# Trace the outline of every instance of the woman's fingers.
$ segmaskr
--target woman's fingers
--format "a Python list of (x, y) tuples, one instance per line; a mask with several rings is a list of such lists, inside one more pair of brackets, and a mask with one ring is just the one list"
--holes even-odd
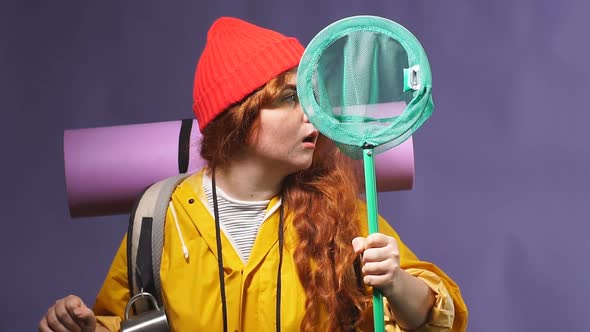
[(393, 272), (397, 265), (391, 260), (386, 260), (384, 261), (365, 263), (362, 269), (363, 275), (384, 275), (389, 273), (393, 274)]
[(96, 328), (96, 317), (93, 311), (89, 308), (84, 305), (75, 309), (74, 313), (76, 317), (78, 323), (81, 328), (81, 332), (94, 332)]
[(393, 275), (389, 274), (384, 274), (386, 275), (367, 275), (363, 277), (363, 282), (368, 285), (374, 287), (378, 288), (389, 287), (393, 284), (394, 280), (393, 279)]
[(363, 253), (362, 262), (366, 264), (372, 262), (377, 262), (384, 261), (390, 259), (396, 258), (398, 255), (394, 248), (388, 247), (381, 248), (374, 248), (366, 249)]
[(69, 332), (66, 328), (59, 320), (55, 310), (55, 306), (51, 306), (46, 314), (46, 318), (48, 326), (51, 331), (58, 332)]
[(79, 297), (72, 295), (70, 295), (65, 298), (56, 301), (54, 305), (49, 308), (46, 314), (39, 323), (39, 332), (94, 332), (96, 328), (96, 318), (91, 309), (87, 307)]
[[(80, 328), (76, 322), (74, 321), (74, 317), (73, 312), (74, 306), (72, 296), (69, 296), (64, 299), (58, 300), (54, 306), (56, 315), (60, 323), (69, 331), (76, 332), (80, 332)], [(79, 306), (79, 298), (77, 302)]]
[(395, 238), (379, 233), (374, 233), (365, 238), (360, 237), (353, 239), (352, 243), (355, 254), (362, 254), (361, 259), (363, 264), (362, 271), (364, 283), (377, 288), (384, 292), (390, 293), (394, 286), (395, 278), (396, 274), (399, 269), (400, 259), (399, 249)]
[(46, 316), (43, 316), (43, 317), (39, 323), (39, 332), (51, 332), (51, 329), (49, 328)]

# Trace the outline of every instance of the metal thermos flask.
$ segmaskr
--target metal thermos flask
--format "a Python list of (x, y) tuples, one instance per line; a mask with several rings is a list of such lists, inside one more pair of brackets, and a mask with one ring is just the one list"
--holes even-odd
[[(121, 324), (121, 332), (170, 332), (170, 330), (164, 308), (159, 308), (156, 299), (150, 293), (144, 292), (140, 292), (131, 298), (128, 303), (125, 310), (125, 319)], [(142, 298), (146, 298), (151, 301), (155, 309), (143, 312), (130, 318), (129, 316), (129, 312), (134, 302)]]

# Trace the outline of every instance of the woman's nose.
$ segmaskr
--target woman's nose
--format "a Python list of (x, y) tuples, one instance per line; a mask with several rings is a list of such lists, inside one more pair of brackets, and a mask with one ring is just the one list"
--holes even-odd
[(299, 104), (298, 107), (299, 108), (303, 115), (303, 121), (306, 123), (310, 123), (310, 121), (305, 112), (304, 113), (302, 106), (301, 108), (301, 104)]

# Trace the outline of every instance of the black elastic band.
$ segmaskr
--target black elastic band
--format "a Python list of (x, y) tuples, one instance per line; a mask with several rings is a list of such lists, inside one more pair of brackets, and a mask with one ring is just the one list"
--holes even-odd
[(283, 257), (284, 230), (283, 213), (283, 202), (281, 202), (279, 213), (280, 218), (279, 221), (278, 239), (279, 243), (279, 263), (277, 275), (277, 283), (276, 306), (276, 331), (280, 332), (281, 312), (281, 273)]
[(213, 168), (212, 173), (212, 189), (214, 210), (215, 222), (218, 263), (219, 278), (221, 297), (222, 306), (223, 324), (223, 331), (227, 332), (227, 309), (225, 289), (224, 275), (223, 264), (222, 251), (220, 229), (220, 224), (218, 207), (217, 198), (215, 178), (215, 171)]
[(179, 174), (186, 173), (188, 169), (189, 162), (190, 148), (190, 138), (192, 129), (193, 121), (192, 119), (182, 119), (181, 126), (179, 135), (178, 154), (178, 164)]

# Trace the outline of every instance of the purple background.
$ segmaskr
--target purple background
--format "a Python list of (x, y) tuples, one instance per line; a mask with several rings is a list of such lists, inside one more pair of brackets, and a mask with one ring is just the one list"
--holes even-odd
[(67, 129), (175, 120), (191, 116), (191, 93), (194, 68), (210, 23), (220, 15), (234, 15), (297, 37), (305, 44), (327, 24), (346, 16), (370, 14), (391, 18), (410, 29), (426, 48), (433, 70), (435, 113), (414, 137), (417, 178), (412, 192), (380, 194), (381, 213), (394, 225), (408, 245), (422, 258), (436, 262), (459, 283), (470, 310), (469, 331), (587, 331), (590, 324), (589, 286), (590, 184), (587, 173), (590, 168), (587, 97), (590, 87), (589, 2), (583, 1), (522, 0), (518, 1), (349, 1), (223, 1), (22, 1), (0, 3), (0, 79), (2, 166), (2, 230), (0, 234), (1, 282), (0, 331), (33, 331), (45, 310), (58, 298), (74, 292), (91, 304), (127, 226), (126, 215), (72, 220), (68, 216), (62, 155), (63, 131)]

